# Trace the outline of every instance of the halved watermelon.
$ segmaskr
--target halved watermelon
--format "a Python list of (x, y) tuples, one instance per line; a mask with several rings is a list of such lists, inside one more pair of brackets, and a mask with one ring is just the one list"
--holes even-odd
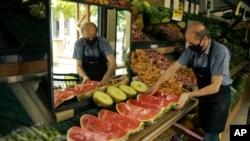
[(159, 106), (164, 107), (168, 109), (172, 108), (173, 102), (162, 98), (153, 96), (148, 94), (140, 94), (138, 95), (137, 96), (137, 100), (139, 101), (143, 101), (148, 103), (155, 104)]
[(67, 130), (67, 141), (108, 141), (108, 140), (107, 136), (99, 134), (98, 133), (87, 130), (87, 129), (76, 126), (73, 126)]
[(159, 106), (155, 104), (147, 103), (149, 102), (139, 101), (134, 99), (130, 99), (126, 101), (128, 102), (127, 103), (141, 107), (148, 109), (162, 110), (164, 107)]
[(112, 123), (113, 122), (108, 122), (104, 120), (100, 119), (97, 117), (93, 115), (89, 114), (83, 114), (80, 119), (80, 123), (81, 127), (82, 127), (90, 131), (95, 132), (102, 135), (107, 136), (108, 140), (114, 140), (119, 141), (124, 140), (128, 138), (129, 132), (125, 130), (117, 125)]
[(164, 116), (164, 113), (169, 109), (166, 107), (162, 107), (156, 104), (148, 103), (149, 102), (139, 101), (134, 99), (130, 99), (126, 102), (129, 103), (130, 103), (130, 104), (138, 106), (144, 108), (148, 109), (152, 109), (161, 110), (161, 112), (159, 114), (158, 118), (162, 116), (163, 114)]
[(125, 116), (136, 119), (140, 121), (152, 123), (150, 122), (154, 122), (155, 119), (161, 114), (161, 110), (159, 108), (158, 110), (154, 109), (147, 109), (142, 107), (127, 103), (123, 102), (122, 103), (116, 104), (116, 109), (118, 112), (120, 114), (124, 116)]
[(166, 99), (167, 100), (174, 102), (174, 103), (178, 102), (179, 98), (180, 97), (174, 94), (170, 94), (162, 92), (157, 92), (152, 95), (154, 96)]
[(102, 119), (111, 123), (111, 122), (114, 123), (120, 127), (121, 127), (126, 130), (130, 132), (128, 133), (134, 133), (140, 131), (142, 128), (143, 130), (143, 122), (139, 121), (139, 120), (128, 117), (121, 115), (116, 112), (110, 111), (111, 110), (102, 109), (98, 114), (98, 118)]
[(100, 83), (101, 82), (89, 80), (83, 84), (77, 84), (75, 87), (75, 89), (77, 93), (77, 100), (80, 101), (81, 101), (92, 98), (92, 96), (94, 92), (95, 91), (99, 89)]

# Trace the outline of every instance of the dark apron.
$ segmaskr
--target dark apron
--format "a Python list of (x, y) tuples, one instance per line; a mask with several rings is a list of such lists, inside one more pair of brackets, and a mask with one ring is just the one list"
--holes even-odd
[(86, 56), (85, 53), (85, 49), (86, 45), (84, 45), (83, 50), (82, 65), (84, 69), (85, 73), (86, 73), (90, 80), (101, 81), (103, 77), (107, 71), (108, 68), (107, 67), (106, 57), (101, 51), (99, 46), (99, 42), (97, 38), (97, 47), (100, 55), (98, 56), (100, 57), (90, 56)]
[[(204, 131), (208, 133), (219, 133), (223, 131), (225, 127), (230, 106), (231, 94), (231, 90), (229, 85), (225, 86), (221, 85), (221, 86), (218, 93), (200, 97), (199, 96), (198, 111), (198, 115), (200, 124)], [(207, 67), (193, 67), (193, 70), (197, 78), (198, 84), (198, 88), (200, 89), (207, 86), (212, 83), (211, 82), (211, 78), (210, 63), (211, 55), (213, 47), (213, 41), (212, 41), (208, 56)]]

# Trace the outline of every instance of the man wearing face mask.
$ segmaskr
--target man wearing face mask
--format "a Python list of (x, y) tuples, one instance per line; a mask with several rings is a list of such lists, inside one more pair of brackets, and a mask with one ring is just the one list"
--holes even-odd
[(86, 82), (87, 80), (91, 80), (100, 81), (101, 85), (105, 85), (109, 84), (110, 79), (114, 73), (117, 66), (113, 51), (109, 43), (105, 38), (97, 36), (97, 28), (95, 24), (91, 22), (88, 22), (83, 25), (82, 30), (83, 37), (82, 37), (75, 42), (74, 50), (73, 54), (73, 58), (76, 59), (77, 68), (77, 72), (83, 79), (82, 83)]
[(192, 22), (188, 27), (185, 34), (185, 38), (188, 46), (181, 55), (179, 59), (170, 67), (164, 72), (156, 83), (149, 89), (148, 94), (154, 94), (157, 90), (160, 85), (167, 80), (179, 70), (183, 66), (187, 66), (192, 68), (197, 78), (198, 86), (198, 90), (181, 94), (179, 100), (177, 104), (176, 109), (181, 109), (189, 98), (193, 97), (197, 97), (199, 99), (198, 110), (198, 115), (201, 126), (205, 132), (204, 137), (204, 141), (219, 141), (219, 133), (224, 130), (230, 106), (231, 95), (230, 84), (232, 83), (232, 79), (230, 77), (229, 65), (230, 57), (230, 51), (223, 45), (215, 41), (210, 38), (210, 34), (207, 28), (201, 23), (197, 22)]

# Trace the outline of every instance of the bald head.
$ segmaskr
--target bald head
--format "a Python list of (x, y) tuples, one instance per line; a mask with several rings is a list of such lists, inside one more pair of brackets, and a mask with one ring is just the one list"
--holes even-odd
[(97, 28), (95, 24), (91, 22), (88, 22), (84, 24), (82, 28), (82, 32), (84, 37), (87, 38), (91, 39), (96, 37), (97, 32)]
[(198, 22), (192, 22), (188, 27), (186, 31), (185, 36), (186, 39), (190, 37), (188, 36), (192, 36), (192, 38), (200, 40), (201, 39), (205, 37), (211, 38), (210, 37), (210, 33), (209, 31), (202, 23)]

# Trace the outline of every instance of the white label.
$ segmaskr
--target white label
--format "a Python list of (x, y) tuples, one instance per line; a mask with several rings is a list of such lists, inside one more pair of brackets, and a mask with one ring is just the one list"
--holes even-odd
[(199, 12), (199, 4), (196, 4), (195, 7), (195, 14), (197, 14), (198, 16)]
[(191, 3), (190, 9), (190, 13), (193, 14), (194, 14), (194, 3)]
[(184, 12), (188, 12), (189, 6), (189, 1), (188, 0), (184, 0)]
[(171, 0), (164, 0), (164, 7), (169, 8), (171, 8)]
[(173, 5), (173, 9), (178, 10), (179, 8), (179, 0), (172, 0), (174, 1)]

